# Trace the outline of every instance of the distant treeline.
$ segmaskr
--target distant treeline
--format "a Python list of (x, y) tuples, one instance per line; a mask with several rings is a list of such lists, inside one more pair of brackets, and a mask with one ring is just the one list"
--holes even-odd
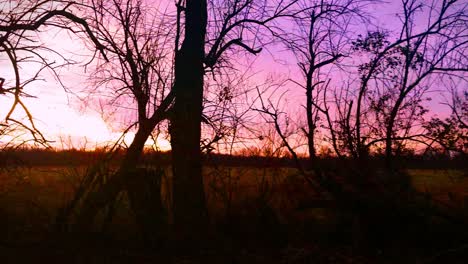
[[(9, 166), (71, 166), (88, 165), (104, 159), (109, 154), (102, 150), (93, 151), (75, 150), (22, 149), (0, 150), (0, 167)], [(291, 158), (287, 158), (256, 156), (249, 156), (218, 154), (204, 154), (204, 164), (212, 166), (216, 165), (238, 167), (238, 166), (257, 167), (295, 167), (296, 163)], [(449, 157), (445, 155), (413, 155), (397, 157), (398, 162), (403, 168), (422, 169), (468, 169), (468, 154)], [(141, 164), (144, 165), (159, 164), (165, 166), (170, 165), (171, 159), (171, 151), (167, 152), (145, 152), (142, 157)], [(330, 168), (341, 166), (353, 161), (334, 157), (322, 157), (316, 160), (321, 165)], [(384, 157), (380, 155), (375, 155), (370, 157), (372, 166), (380, 167), (384, 165)], [(116, 152), (109, 161), (118, 165), (124, 155), (124, 150)], [(300, 162), (307, 167), (307, 159), (301, 159)]]

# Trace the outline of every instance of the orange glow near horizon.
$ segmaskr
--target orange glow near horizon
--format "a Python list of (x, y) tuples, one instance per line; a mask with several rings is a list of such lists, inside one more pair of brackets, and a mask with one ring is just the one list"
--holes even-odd
[[(84, 47), (84, 43), (79, 40), (73, 39), (71, 35), (63, 31), (57, 31), (57, 29), (49, 29), (40, 33), (40, 38), (49, 48), (59, 52), (64, 56), (79, 63), (68, 66), (59, 70), (61, 85), (50, 72), (43, 71), (40, 80), (31, 83), (26, 87), (27, 93), (35, 97), (22, 99), (30, 112), (33, 116), (35, 125), (50, 143), (52, 147), (59, 149), (70, 149), (70, 148), (91, 150), (101, 147), (112, 145), (122, 136), (123, 129), (115, 129), (118, 125), (108, 124), (92, 105), (83, 109), (82, 104), (75, 96), (66, 92), (64, 87), (75, 93), (79, 93), (88, 85), (87, 80), (89, 74), (83, 65), (88, 62), (92, 53)], [(0, 53), (0, 70), (1, 76), (8, 80), (14, 79), (11, 64), (4, 53)], [(14, 99), (9, 96), (0, 96), (0, 116), (5, 117), (11, 107)], [(37, 65), (30, 63), (20, 69), (22, 81), (26, 80), (38, 70)], [(12, 117), (29, 125), (24, 112), (21, 107), (17, 107)], [(157, 139), (158, 149), (165, 151), (170, 149), (170, 143), (164, 139)], [(124, 139), (125, 144), (128, 145), (133, 141), (134, 133), (129, 130)], [(0, 143), (7, 143), (18, 135), (2, 135)], [(25, 133), (16, 141), (31, 139), (31, 134)], [(152, 147), (153, 141), (148, 139), (147, 145)], [(12, 86), (12, 83), (7, 83), (6, 86)], [(52, 55), (52, 60), (57, 56)]]
[[(51, 145), (59, 149), (73, 148), (84, 149), (92, 149), (113, 144), (121, 137), (123, 129), (116, 129), (117, 125), (108, 123), (97, 111), (93, 110), (93, 103), (89, 101), (90, 107), (83, 110), (78, 110), (79, 106), (75, 103), (70, 103), (71, 96), (65, 92), (60, 83), (54, 79), (52, 74), (45, 72), (40, 77), (47, 81), (30, 83), (25, 90), (30, 94), (38, 98), (23, 99), (34, 118), (37, 128), (43, 133), (47, 140), (52, 141)], [(41, 42), (49, 48), (57, 52), (68, 59), (75, 60), (76, 64), (65, 67), (58, 72), (66, 88), (80, 94), (88, 84), (86, 78), (93, 73), (85, 72), (93, 67), (93, 63), (87, 65), (87, 69), (83, 66), (91, 59), (92, 52), (86, 48), (83, 40), (78, 39), (71, 34), (55, 29), (43, 29), (39, 34)], [(276, 58), (270, 57), (267, 52), (263, 52), (252, 59), (257, 60), (255, 65), (258, 69), (251, 70), (251, 72), (260, 72), (253, 77), (261, 83), (270, 74), (288, 74), (300, 76), (294, 60), (288, 62), (288, 57), (280, 58), (285, 68), (277, 67)], [(374, 7), (371, 11), (386, 18), (378, 22), (387, 28), (393, 26), (390, 18), (394, 18), (398, 7), (394, 4), (389, 4), (387, 8), (382, 9), (378, 6)], [(295, 103), (304, 97), (304, 92), (293, 85), (287, 96), (291, 101), (287, 102), (288, 110), (294, 111), (294, 107), (301, 109), (303, 102)], [(11, 65), (5, 54), (0, 53), (0, 77), (5, 77), (11, 79), (12, 73)], [(440, 117), (445, 117), (450, 109), (441, 105), (439, 95), (430, 94), (438, 99), (429, 103), (431, 108)], [(0, 96), (0, 116), (4, 117), (10, 108), (12, 98)], [(37, 71), (37, 65), (32, 64), (20, 69), (24, 79)], [(160, 150), (170, 150), (170, 143), (164, 139), (158, 139), (156, 144)], [(129, 146), (135, 134), (130, 131), (125, 137), (125, 144)], [(23, 121), (25, 116), (19, 107), (13, 116)], [(1, 144), (14, 136), (3, 135), (0, 139)], [(52, 60), (58, 59), (58, 65), (60, 61), (56, 54), (49, 59)], [(149, 147), (153, 144), (152, 140), (148, 139), (147, 144)], [(281, 51), (272, 50), (271, 53), (276, 53), (280, 56)], [(245, 65), (251, 62), (246, 61)]]
[[(69, 148), (92, 150), (101, 147), (112, 145), (122, 136), (122, 131), (113, 130), (97, 112), (88, 110), (80, 112), (66, 102), (66, 96), (63, 90), (57, 93), (64, 93), (60, 101), (56, 95), (52, 96), (44, 95), (37, 99), (32, 99), (26, 100), (27, 107), (34, 117), (34, 121), (36, 126), (44, 135), (47, 140), (51, 141), (50, 145), (55, 148), (60, 149), (71, 149)], [(164, 139), (157, 139), (157, 146), (160, 150), (165, 151), (170, 150), (170, 145), (168, 141)], [(124, 137), (125, 144), (128, 145), (132, 142), (134, 136), (134, 132), (130, 131)], [(5, 135), (1, 141), (6, 142), (14, 137), (13, 135)], [(22, 111), (17, 111), (14, 117), (20, 119), (22, 115)], [(152, 146), (154, 142), (148, 138), (147, 146)], [(1, 100), (1, 105), (9, 105), (7, 100)], [(27, 134), (19, 139), (19, 141), (31, 137)], [(0, 115), (9, 109), (5, 107), (0, 110)]]

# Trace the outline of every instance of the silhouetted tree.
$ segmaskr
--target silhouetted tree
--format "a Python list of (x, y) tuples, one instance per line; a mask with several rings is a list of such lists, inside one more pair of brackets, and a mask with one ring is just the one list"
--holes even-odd
[[(142, 10), (143, 2), (139, 1), (110, 1), (90, 1), (88, 8), (94, 9), (92, 17), (88, 18), (98, 39), (102, 44), (108, 61), (99, 62), (97, 77), (103, 78), (97, 83), (106, 85), (116, 91), (119, 99), (129, 95), (137, 104), (137, 134), (129, 149), (119, 172), (104, 189), (95, 192), (87, 198), (78, 222), (84, 227), (89, 227), (98, 211), (106, 206), (126, 184), (131, 199), (138, 200), (138, 189), (132, 187), (132, 170), (136, 165), (145, 141), (158, 123), (165, 118), (169, 118), (173, 163), (173, 213), (177, 232), (183, 235), (200, 232), (200, 227), (207, 223), (204, 196), (200, 145), (203, 110), (203, 93), (206, 73), (211, 72), (215, 77), (221, 66), (229, 61), (227, 56), (228, 52), (238, 52), (243, 50), (255, 54), (261, 51), (252, 45), (260, 41), (265, 34), (254, 34), (254, 30), (259, 27), (268, 28), (274, 19), (282, 17), (293, 3), (273, 3), (249, 1), (212, 1), (209, 8), (206, 1), (180, 1), (176, 3), (175, 17), (168, 15), (158, 21), (152, 20), (147, 24)], [(174, 49), (168, 49), (166, 44), (173, 41)]]
[[(370, 3), (369, 1), (355, 0), (338, 0), (334, 1), (301, 2), (300, 7), (304, 12), (295, 17), (293, 21), (295, 25), (294, 32), (289, 33), (287, 38), (283, 39), (287, 46), (295, 56), (303, 79), (294, 81), (299, 87), (304, 88), (306, 96), (304, 107), (306, 119), (306, 127), (301, 128), (307, 140), (309, 158), (310, 160), (309, 169), (314, 168), (314, 161), (317, 155), (317, 150), (316, 133), (319, 129), (320, 123), (319, 124), (320, 117), (328, 117), (329, 108), (326, 101), (323, 97), (326, 93), (331, 77), (326, 73), (333, 65), (337, 65), (339, 59), (349, 55), (350, 51), (350, 42), (351, 36), (347, 33), (350, 22), (360, 21), (367, 22), (370, 20), (364, 18), (364, 7)], [(335, 130), (330, 130), (331, 137), (335, 137)]]
[[(257, 29), (271, 30), (275, 19), (289, 15), (288, 10), (295, 2), (238, 0), (211, 1), (201, 0), (187, 0), (184, 6), (180, 0), (177, 5), (178, 11), (178, 28), (183, 27), (184, 38), (180, 47), (176, 52), (175, 59), (175, 80), (174, 84), (175, 102), (171, 118), (171, 125), (170, 130), (173, 155), (174, 197), (174, 217), (177, 228), (182, 234), (199, 233), (196, 226), (202, 226), (207, 223), (202, 173), (200, 145), (203, 95), (205, 69), (214, 70), (221, 65), (219, 61), (228, 60), (228, 52), (243, 50), (256, 55), (262, 49), (252, 46), (258, 43), (264, 43), (266, 34), (258, 34)], [(182, 25), (180, 17), (183, 11), (185, 20)]]
[(449, 117), (442, 119), (434, 117), (427, 121), (423, 125), (428, 132), (427, 136), (430, 141), (428, 142), (426, 152), (440, 147), (446, 155), (451, 156), (451, 154), (466, 155), (468, 154), (468, 92), (464, 86), (462, 91), (459, 91), (452, 85), (450, 97), (450, 101), (444, 103), (451, 108), (451, 113)]
[[(109, 1), (94, 0), (89, 3), (86, 19), (93, 33), (101, 45), (106, 58), (99, 57), (95, 60), (96, 68), (91, 77), (91, 81), (95, 84), (91, 89), (113, 94), (109, 107), (113, 106), (120, 107), (125, 106), (125, 115), (136, 115), (129, 128), (136, 126), (135, 136), (127, 149), (117, 172), (109, 178), (105, 184), (99, 188), (90, 190), (83, 200), (82, 205), (79, 209), (78, 224), (80, 229), (88, 230), (99, 210), (112, 203), (121, 191), (126, 190), (137, 221), (142, 230), (142, 234), (151, 240), (160, 235), (165, 217), (162, 213), (160, 200), (147, 201), (148, 197), (145, 188), (158, 179), (148, 179), (159, 175), (146, 175), (137, 168), (146, 142), (158, 124), (169, 117), (167, 113), (174, 99), (174, 94), (171, 90), (173, 85), (172, 52), (174, 36), (171, 32), (173, 24), (165, 24), (166, 14), (159, 14), (157, 8), (145, 5), (143, 1), (123, 1), (119, 0)], [(97, 91), (90, 91), (91, 95)]]
[[(408, 131), (417, 116), (422, 116), (424, 112), (420, 105), (422, 97), (433, 81), (431, 77), (465, 72), (468, 70), (461, 64), (467, 58), (465, 53), (468, 42), (466, 38), (466, 6), (460, 1), (446, 1), (434, 3), (427, 5), (420, 1), (403, 1), (400, 18), (401, 28), (396, 41), (388, 41), (385, 34), (381, 32), (372, 33), (354, 42), (357, 50), (365, 51), (371, 54), (370, 61), (360, 67), (361, 85), (356, 103), (355, 125), (357, 145), (358, 149), (370, 144), (362, 140), (360, 133), (361, 120), (364, 98), (369, 96), (369, 92), (374, 88), (377, 96), (374, 109), (378, 110), (384, 130), (386, 165), (389, 170), (393, 170), (394, 143), (411, 137)], [(417, 16), (422, 13), (426, 14), (427, 22), (423, 25), (416, 22)]]
[[(307, 27), (305, 44), (296, 44), (291, 40), (292, 50), (299, 54), (301, 68), (306, 81), (298, 84), (306, 90), (307, 129), (304, 134), (308, 139), (309, 157), (315, 157), (313, 135), (317, 128), (319, 114), (324, 117), (324, 123), (335, 150), (339, 156), (352, 156), (352, 170), (344, 171), (316, 172), (316, 182), (334, 195), (344, 208), (349, 207), (365, 219), (369, 214), (368, 208), (394, 206), (401, 199), (408, 199), (411, 187), (407, 175), (399, 171), (395, 171), (394, 156), (403, 151), (406, 141), (423, 142), (425, 133), (415, 133), (415, 126), (420, 126), (426, 111), (423, 105), (426, 93), (434, 82), (431, 77), (462, 74), (468, 70), (462, 65), (466, 57), (466, 5), (458, 1), (445, 1), (426, 4), (421, 1), (402, 1), (402, 10), (399, 15), (401, 26), (394, 39), (382, 31), (370, 32), (364, 36), (359, 36), (352, 44), (343, 40), (345, 35), (339, 34), (350, 23), (330, 24), (338, 28), (330, 30), (321, 29), (318, 22)], [(366, 62), (350, 72), (343, 85), (334, 90), (330, 87), (337, 85), (338, 81), (329, 81), (325, 75), (320, 75), (321, 70), (327, 69), (341, 58), (346, 59), (344, 55), (349, 55), (355, 65), (359, 55)], [(284, 114), (270, 102), (264, 102), (261, 111), (273, 120), (286, 149), (295, 150), (288, 142), (279, 116)], [(388, 175), (372, 169), (368, 156), (380, 145), (384, 146)], [(340, 12), (334, 13), (340, 8), (331, 8), (331, 21), (340, 21)], [(319, 11), (311, 12), (312, 23)], [(422, 17), (426, 23), (415, 22)], [(320, 1), (325, 8), (328, 1)], [(306, 19), (302, 19), (298, 21), (305, 24)], [(354, 1), (345, 1), (339, 3), (350, 3)], [(381, 205), (375, 203), (380, 199)]]
[(170, 124), (172, 154), (173, 158), (172, 165), (174, 180), (173, 186), (174, 212), (175, 225), (183, 235), (193, 233), (203, 225), (207, 223), (206, 218), (205, 200), (202, 173), (202, 168), (200, 147), (203, 92), (204, 66), (203, 68), (205, 38), (207, 27), (207, 5), (206, 0), (189, 0), (183, 8), (185, 16), (184, 29), (185, 34), (180, 49), (176, 50), (174, 92), (176, 98)]
[[(305, 167), (299, 162), (296, 147), (292, 142), (293, 138), (298, 136), (286, 131), (295, 129), (287, 127), (293, 122), (287, 113), (278, 109), (277, 104), (262, 99), (262, 113), (272, 122), (283, 143), (284, 147), (290, 152), (300, 171), (307, 176), (309, 183), (318, 181), (321, 173), (316, 161), (318, 145), (323, 142), (318, 140), (318, 134), (327, 135), (331, 138), (332, 146), (338, 156), (343, 156), (338, 143), (339, 137), (338, 132), (333, 125), (334, 121), (331, 115), (332, 108), (329, 103), (330, 84), (332, 78), (338, 78), (330, 73), (332, 69), (341, 71), (341, 59), (349, 57), (352, 52), (352, 38), (350, 25), (354, 23), (371, 21), (365, 15), (365, 7), (371, 2), (363, 0), (336, 0), (331, 1), (299, 1), (297, 7), (303, 11), (291, 18), (292, 25), (291, 29), (285, 31), (282, 41), (294, 56), (301, 76), (293, 78), (292, 82), (305, 91), (305, 98), (301, 113), (306, 118), (305, 125), (296, 125), (296, 130), (300, 130), (307, 142), (308, 163)], [(327, 131), (321, 131), (320, 128), (328, 128)], [(315, 179), (309, 174), (313, 171)]]

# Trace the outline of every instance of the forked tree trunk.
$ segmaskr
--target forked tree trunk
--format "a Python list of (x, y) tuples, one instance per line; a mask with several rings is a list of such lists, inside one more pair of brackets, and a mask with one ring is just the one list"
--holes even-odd
[(175, 66), (175, 82), (174, 86), (175, 98), (171, 122), (171, 135), (173, 180), (173, 197), (174, 221), (176, 233), (182, 236), (181, 239), (196, 239), (196, 233), (206, 222), (206, 217), (205, 199), (202, 174), (201, 155), (200, 146), (204, 72), (203, 65), (205, 36), (207, 19), (206, 0), (187, 0), (185, 15), (185, 36), (182, 46), (176, 55)]
[[(129, 198), (132, 209), (134, 211), (137, 222), (144, 233), (149, 229), (155, 229), (148, 224), (150, 221), (148, 220), (153, 213), (149, 211), (156, 205), (150, 205), (151, 201), (146, 200), (141, 194), (145, 187), (142, 179), (138, 178), (137, 165), (142, 153), (144, 145), (153, 128), (147, 124), (141, 124), (132, 143), (128, 149), (122, 162), (116, 174), (109, 178), (107, 182), (98, 190), (94, 190), (85, 197), (76, 220), (78, 230), (91, 230), (93, 223), (98, 212), (114, 201), (120, 192), (126, 190)], [(155, 224), (160, 220), (155, 218)]]
[[(173, 184), (173, 206), (175, 230), (185, 239), (196, 239), (201, 227), (207, 223), (207, 218), (202, 173), (201, 156), (200, 147), (204, 68), (203, 70), (204, 48), (207, 20), (207, 13), (206, 0), (187, 0), (185, 11), (185, 37), (181, 49), (177, 52), (175, 62), (175, 81), (173, 89), (175, 97), (171, 121), (171, 141), (173, 157), (172, 166), (174, 179)], [(152, 129), (141, 125), (130, 147), (118, 172), (101, 190), (94, 192), (87, 196), (77, 221), (78, 226), (88, 231), (98, 212), (112, 201), (124, 186), (129, 192), (130, 202), (136, 214), (137, 222), (146, 225), (147, 220), (141, 205), (142, 201), (137, 193), (140, 189), (135, 186), (135, 182), (131, 177), (142, 151), (144, 144)]]

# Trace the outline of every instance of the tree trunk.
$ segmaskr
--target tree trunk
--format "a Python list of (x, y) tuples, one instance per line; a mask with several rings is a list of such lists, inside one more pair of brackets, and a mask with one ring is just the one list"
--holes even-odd
[(309, 161), (308, 168), (306, 169), (311, 170), (316, 169), (317, 166), (316, 161), (315, 137), (316, 124), (313, 116), (313, 97), (312, 93), (313, 91), (312, 78), (311, 73), (307, 76), (306, 99), (306, 111), (307, 123), (308, 129), (306, 134), (308, 143)]
[(395, 166), (393, 158), (393, 151), (392, 151), (394, 127), (398, 112), (403, 101), (405, 97), (401, 92), (390, 114), (389, 120), (387, 125), (386, 127), (385, 150), (385, 165), (387, 172), (392, 172), (395, 170)]
[(392, 148), (393, 142), (392, 138), (393, 134), (393, 126), (394, 120), (393, 115), (390, 119), (388, 126), (387, 124), (385, 139), (385, 169), (389, 172), (393, 171), (394, 167), (393, 160), (393, 155)]
[(153, 128), (147, 124), (141, 124), (132, 143), (128, 149), (122, 162), (116, 174), (109, 178), (107, 182), (102, 187), (97, 190), (93, 190), (86, 196), (77, 218), (77, 226), (79, 230), (90, 230), (99, 211), (114, 201), (119, 193), (124, 190), (128, 191), (130, 201), (132, 208), (135, 212), (137, 222), (142, 223), (146, 222), (142, 218), (141, 210), (140, 210), (142, 202), (146, 202), (139, 198), (138, 194), (140, 191), (132, 178), (135, 171), (145, 143)]
[(185, 37), (181, 49), (176, 53), (175, 68), (175, 81), (174, 85), (175, 99), (171, 122), (172, 167), (174, 180), (173, 185), (173, 206), (175, 230), (182, 240), (198, 239), (194, 232), (200, 231), (200, 227), (206, 224), (206, 217), (205, 199), (203, 183), (200, 145), (204, 71), (203, 66), (205, 34), (206, 34), (207, 13), (205, 0), (187, 0), (185, 15)]

